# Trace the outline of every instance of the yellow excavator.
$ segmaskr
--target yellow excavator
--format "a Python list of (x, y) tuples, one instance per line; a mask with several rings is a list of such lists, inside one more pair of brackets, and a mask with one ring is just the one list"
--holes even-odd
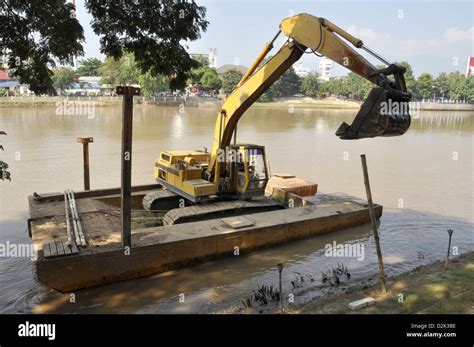
[[(318, 56), (325, 56), (375, 84), (375, 85), (350, 126), (343, 122), (335, 134), (342, 139), (357, 139), (382, 136), (395, 136), (404, 134), (410, 126), (410, 116), (408, 110), (408, 103), (411, 97), (406, 88), (403, 67), (392, 64), (365, 46), (363, 42), (324, 18), (319, 18), (309, 14), (302, 13), (285, 19), (281, 23), (278, 33), (265, 47), (234, 89), (225, 100), (217, 117), (212, 147), (211, 151), (163, 151), (155, 162), (155, 177), (166, 189), (150, 193), (143, 200), (144, 208), (152, 210), (168, 210), (186, 205), (202, 205), (202, 202), (219, 202), (224, 206), (226, 201), (248, 201), (263, 194), (269, 178), (269, 172), (264, 146), (236, 143), (238, 121), (247, 109), (281, 76), (305, 53), (313, 53)], [(288, 38), (283, 47), (264, 64), (261, 64), (272, 48), (275, 41), (282, 32)], [(349, 44), (368, 53), (388, 66), (379, 70), (355, 50)], [(275, 205), (261, 200), (257, 203), (248, 202), (249, 211), (269, 210)], [(228, 204), (221, 209), (233, 210), (236, 205)], [(189, 214), (197, 214), (196, 209), (192, 209)], [(186, 213), (184, 208), (179, 213)], [(393, 75), (393, 80), (387, 77)]]

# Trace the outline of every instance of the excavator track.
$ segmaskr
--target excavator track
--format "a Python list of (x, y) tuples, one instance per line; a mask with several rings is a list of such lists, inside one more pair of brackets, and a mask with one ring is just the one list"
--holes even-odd
[(146, 210), (165, 210), (167, 211), (179, 207), (179, 200), (183, 198), (167, 189), (160, 189), (147, 193), (143, 199), (143, 208)]
[(284, 207), (274, 200), (263, 196), (254, 198), (250, 201), (237, 200), (229, 201), (212, 202), (179, 208), (172, 209), (166, 214), (163, 220), (163, 225), (169, 225), (193, 222), (217, 218), (223, 218), (248, 214), (264, 212), (281, 209)]

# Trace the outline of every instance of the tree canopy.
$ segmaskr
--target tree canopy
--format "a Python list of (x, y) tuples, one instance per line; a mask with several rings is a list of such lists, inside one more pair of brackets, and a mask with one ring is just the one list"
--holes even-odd
[[(102, 53), (117, 60), (128, 53), (134, 53), (138, 69), (143, 73), (168, 76), (171, 89), (179, 89), (184, 87), (189, 76), (189, 71), (198, 65), (186, 51), (183, 42), (197, 40), (207, 28), (209, 22), (205, 19), (206, 9), (195, 2), (168, 0), (152, 1), (146, 0), (124, 1), (96, 0), (85, 0), (86, 8), (93, 18), (92, 27), (95, 33), (99, 35)], [(76, 17), (73, 5), (65, 0), (31, 1), (1, 1), (0, 3), (0, 49), (4, 55), (8, 57), (8, 65), (12, 75), (22, 83), (29, 84), (31, 90), (37, 94), (54, 94), (51, 66), (70, 64), (74, 55), (83, 56), (84, 31)], [(86, 72), (98, 71), (94, 61), (87, 61)]]
[(306, 76), (303, 79), (301, 84), (301, 88), (305, 95), (312, 97), (314, 97), (318, 95), (319, 82), (318, 78), (318, 74), (314, 73), (311, 73)]
[(418, 78), (416, 83), (418, 96), (422, 97), (423, 98), (428, 98), (432, 96), (433, 94), (433, 79), (431, 74), (427, 73), (422, 73)]
[(206, 9), (195, 2), (169, 0), (153, 1), (146, 0), (126, 1), (92, 0), (86, 0), (85, 4), (87, 9), (93, 17), (92, 26), (94, 31), (100, 38), (101, 50), (106, 56), (120, 59), (125, 53), (134, 53), (137, 66), (143, 74), (148, 72), (156, 76), (162, 74), (170, 77), (170, 89), (180, 89), (184, 87), (189, 76), (189, 71), (198, 65), (186, 51), (181, 41), (193, 41), (200, 38), (201, 32), (207, 29), (208, 23), (205, 19)]
[(64, 67), (60, 67), (62, 68), (55, 69), (53, 72), (53, 86), (58, 89), (62, 92), (65, 89), (71, 86), (74, 82), (74, 71), (70, 68)]
[(79, 66), (76, 72), (80, 76), (99, 76), (99, 72), (98, 71), (102, 64), (102, 60), (95, 58), (87, 58), (89, 59), (84, 59), (79, 62)]
[(54, 93), (52, 73), (49, 67), (59, 63), (63, 64), (70, 63), (74, 54), (82, 55), (84, 38), (83, 29), (77, 20), (72, 4), (62, 0), (51, 0), (47, 1), (0, 1), (0, 51), (9, 58), (7, 64), (13, 77), (19, 79), (21, 83), (29, 84), (29, 88), (37, 94)]
[(296, 75), (294, 68), (290, 67), (272, 86), (273, 92), (276, 97), (288, 97), (298, 93), (301, 91), (301, 81), (298, 75)]
[(229, 94), (235, 87), (239, 82), (243, 76), (241, 72), (237, 70), (233, 69), (230, 70), (225, 72), (222, 76), (222, 89), (225, 94)]

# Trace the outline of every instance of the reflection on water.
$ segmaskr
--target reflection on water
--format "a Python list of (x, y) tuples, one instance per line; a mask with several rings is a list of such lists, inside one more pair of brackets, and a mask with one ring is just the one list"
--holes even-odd
[[(365, 197), (359, 155), (366, 152), (374, 200), (385, 207), (380, 229), (387, 273), (391, 275), (444, 257), (448, 227), (455, 229), (453, 243), (462, 252), (474, 249), (473, 224), (473, 182), (472, 169), (474, 118), (471, 112), (422, 112), (419, 118), (414, 119), (408, 133), (401, 137), (368, 139), (353, 141), (341, 141), (333, 134), (342, 121), (351, 122), (356, 110), (294, 109), (294, 114), (285, 109), (250, 109), (239, 123), (239, 141), (265, 145), (272, 172), (289, 172), (317, 182), (321, 192), (341, 192), (360, 197)], [(56, 293), (36, 282), (30, 260), (19, 258), (0, 258), (1, 312), (54, 311), (69, 312), (222, 312), (230, 306), (240, 307), (240, 301), (261, 284), (276, 284), (276, 263), (284, 261), (285, 293), (294, 290), (290, 284), (295, 272), (311, 274), (316, 280), (295, 292), (297, 302), (324, 293), (320, 286), (320, 272), (336, 264), (338, 259), (324, 257), (324, 244), (334, 242), (362, 242), (367, 245), (365, 261), (344, 259), (355, 280), (374, 276), (377, 266), (369, 225), (354, 228), (246, 255), (203, 264), (150, 277), (79, 291), (76, 304), (68, 304), (69, 296)], [(0, 184), (0, 242), (30, 242), (26, 232), (27, 196), (33, 192), (62, 191), (66, 188), (80, 190), (82, 186), (82, 149), (74, 139), (79, 136), (94, 136), (94, 142), (90, 147), (92, 188), (119, 186), (121, 116), (119, 107), (96, 108), (96, 117), (78, 116), (55, 116), (54, 108), (0, 109), (1, 129), (9, 134), (1, 140), (5, 150), (1, 158), (10, 164), (13, 182)], [(134, 114), (133, 184), (153, 183), (153, 161), (162, 149), (200, 149), (211, 146), (216, 108), (187, 108), (184, 115), (174, 108), (137, 107)], [(179, 293), (186, 293), (186, 303), (178, 304)]]

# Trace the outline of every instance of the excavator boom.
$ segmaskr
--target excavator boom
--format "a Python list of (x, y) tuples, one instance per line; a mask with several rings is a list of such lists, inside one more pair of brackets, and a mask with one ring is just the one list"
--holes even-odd
[[(314, 53), (325, 56), (330, 59), (377, 85), (372, 91), (357, 115), (352, 125), (344, 123), (340, 126), (336, 133), (341, 139), (356, 139), (380, 136), (392, 136), (401, 135), (406, 132), (410, 124), (410, 117), (408, 111), (408, 105), (411, 95), (407, 92), (403, 75), (404, 69), (388, 62), (363, 45), (363, 41), (351, 35), (327, 20), (303, 13), (283, 20), (280, 25), (280, 30), (271, 42), (266, 44), (262, 52), (235, 88), (226, 99), (217, 117), (210, 161), (207, 172), (211, 181), (218, 185), (220, 173), (225, 169), (218, 160), (220, 152), (226, 150), (230, 144), (239, 120), (246, 110), (284, 73), (309, 49)], [(347, 43), (351, 43), (354, 47), (363, 49), (390, 66), (380, 71)], [(288, 39), (281, 49), (261, 67), (262, 62), (271, 49), (280, 32), (286, 35)], [(394, 111), (385, 106), (398, 104)], [(395, 81), (388, 79), (388, 75), (394, 75)]]

